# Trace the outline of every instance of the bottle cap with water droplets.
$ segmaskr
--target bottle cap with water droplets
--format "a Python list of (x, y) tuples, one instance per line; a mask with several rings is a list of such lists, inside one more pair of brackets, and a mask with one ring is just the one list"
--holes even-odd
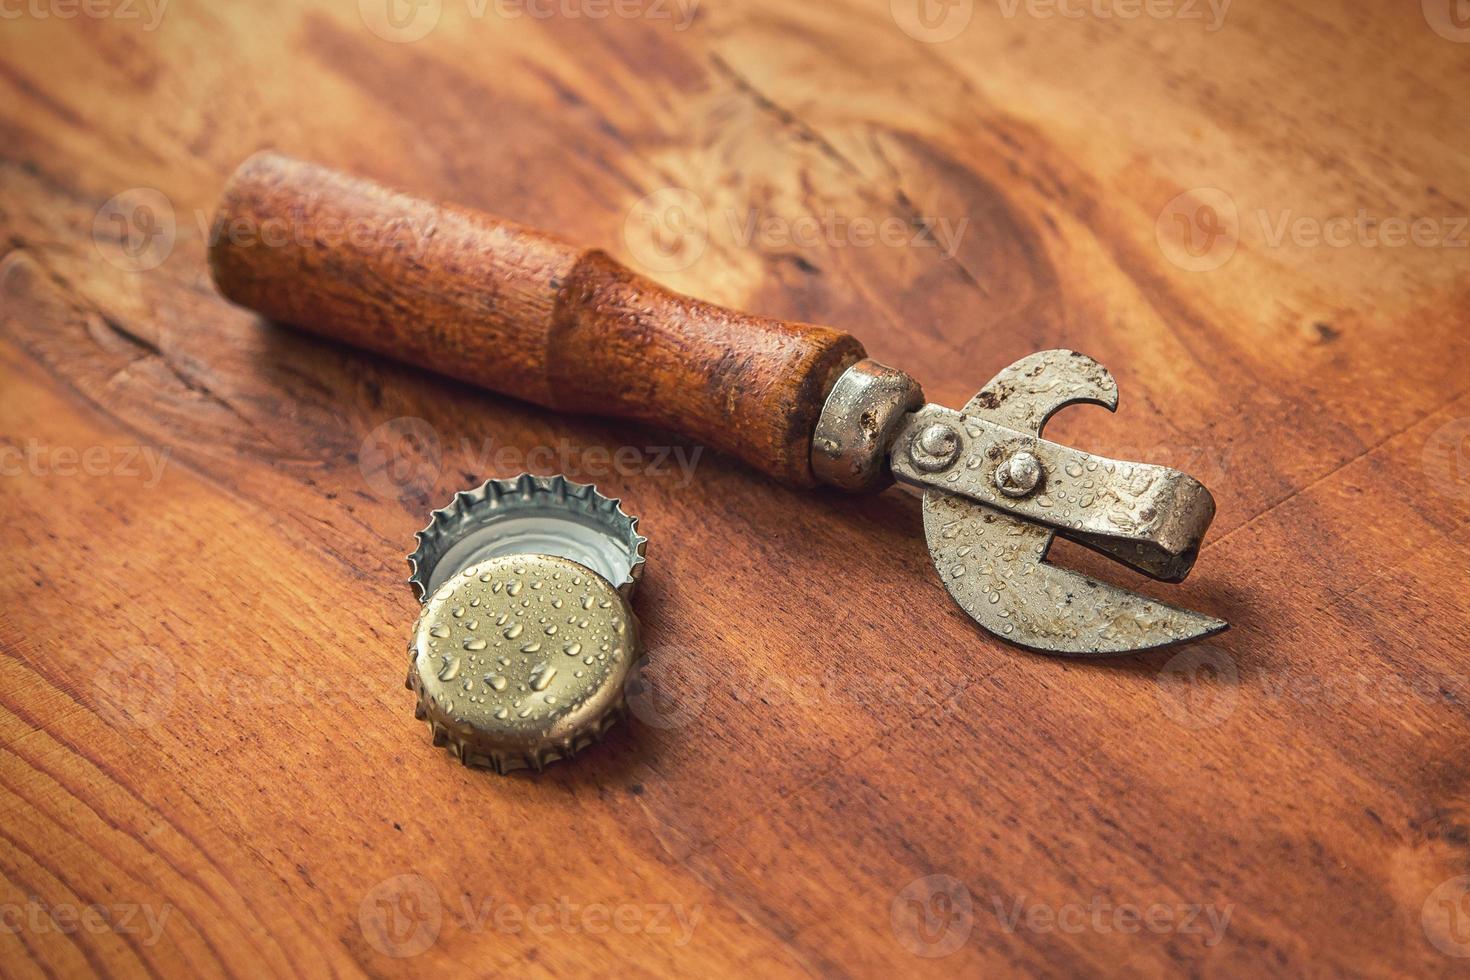
[(637, 520), (591, 486), (526, 474), (457, 494), (449, 505), (434, 512), (410, 558), (411, 584), (423, 604), (411, 643), (407, 686), (417, 694), (416, 716), (428, 723), (435, 745), (443, 745), (466, 765), (506, 772), (521, 768), (541, 769), (551, 761), (569, 757), (599, 738), (626, 712), (625, 687), (642, 652), (638, 624), (629, 604), (644, 563), (646, 539), (637, 532)]

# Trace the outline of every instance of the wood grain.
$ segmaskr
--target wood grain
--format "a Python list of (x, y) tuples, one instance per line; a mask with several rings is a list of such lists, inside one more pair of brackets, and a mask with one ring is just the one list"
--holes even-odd
[[(1470, 843), (1466, 436), (1470, 414), (1470, 256), (1459, 221), (1470, 212), (1467, 46), (1417, 4), (1236, 3), (1223, 18), (1046, 16), (1034, 5), (974, 4), (965, 29), (941, 42), (902, 3), (700, 4), (692, 18), (513, 15), (445, 1), (435, 29), (413, 42), (366, 26), (358, 4), (171, 4), (153, 31), (145, 19), (23, 16), (0, 22), (0, 372), (0, 971), (8, 975), (425, 975), (433, 972), (696, 975), (1464, 975)], [(927, 562), (916, 501), (897, 490), (866, 499), (788, 489), (734, 461), (635, 424), (554, 413), (264, 322), (221, 299), (207, 276), (209, 217), (234, 166), (267, 147), (594, 244), (677, 292), (783, 319), (833, 324), (920, 380), (932, 401), (960, 405), (999, 367), (1039, 347), (1075, 346), (1112, 368), (1123, 392), (1120, 413), (1064, 412), (1047, 433), (1083, 448), (1186, 468), (1212, 487), (1220, 513), (1189, 583), (1153, 592), (1231, 619), (1235, 628), (1206, 647), (1101, 665), (1053, 660), (997, 645), (950, 605)], [(403, 645), (415, 611), (401, 560), (429, 507), (528, 463), (621, 495), (652, 541), (637, 604), (664, 700), (574, 763), (521, 779), (464, 771), (429, 745), (402, 686)], [(706, 217), (687, 267), (651, 270), (640, 201), (669, 187), (695, 196)], [(952, 878), (972, 905), (944, 907), (933, 887)], [(59, 927), (88, 905), (101, 929)]]
[(865, 354), (857, 340), (837, 330), (732, 311), (673, 293), (600, 253), (483, 213), (421, 201), (358, 178), (276, 154), (253, 155), (230, 179), (211, 227), (210, 269), (221, 294), (261, 314), (551, 408), (628, 418), (659, 426), (735, 456), (763, 473), (797, 486), (816, 486), (810, 462), (815, 422), (838, 375)]

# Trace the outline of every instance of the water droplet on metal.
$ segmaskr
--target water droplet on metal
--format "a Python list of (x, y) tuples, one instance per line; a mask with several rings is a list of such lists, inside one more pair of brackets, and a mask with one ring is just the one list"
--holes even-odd
[(530, 685), (533, 690), (539, 692), (544, 691), (549, 685), (557, 673), (557, 669), (544, 663), (538, 665), (533, 671), (530, 678)]

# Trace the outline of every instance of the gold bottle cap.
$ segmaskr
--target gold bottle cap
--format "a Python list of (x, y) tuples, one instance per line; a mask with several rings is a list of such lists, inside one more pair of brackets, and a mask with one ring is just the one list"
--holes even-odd
[(417, 695), (416, 716), (429, 724), (433, 739), (466, 765), (507, 772), (567, 758), (602, 736), (626, 711), (625, 686), (642, 651), (637, 620), (628, 604), (642, 566), (647, 540), (637, 533), (635, 520), (590, 486), (526, 475), (513, 480), (492, 481), (475, 491), (460, 493), (448, 507), (435, 512), (411, 560), (415, 591), (426, 597), (411, 642), (407, 685)]
[(506, 772), (523, 766), (539, 770), (548, 762), (571, 756), (600, 737), (625, 712), (625, 688), (638, 647), (637, 622), (626, 600), (608, 582), (578, 563), (551, 555), (510, 555), (474, 564), (439, 589), (425, 604), (414, 633), (408, 686), (417, 694), (416, 716), (429, 722), (435, 744), (444, 745), (465, 764)]

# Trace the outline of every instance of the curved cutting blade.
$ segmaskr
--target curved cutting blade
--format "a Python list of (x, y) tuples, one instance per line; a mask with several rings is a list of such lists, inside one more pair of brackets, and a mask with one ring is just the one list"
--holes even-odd
[[(1200, 638), (1226, 629), (1225, 621), (1168, 605), (1045, 562), (1055, 533), (1046, 527), (1018, 519), (963, 497), (928, 489), (923, 496), (924, 527), (931, 556), (951, 596), (984, 628), (1012, 643), (1043, 652), (1084, 656), (1133, 652)], [(963, 408), (964, 415), (977, 415), (1038, 437), (1051, 415), (1069, 404), (1092, 403), (1116, 409), (1117, 385), (1103, 366), (1076, 351), (1052, 350), (1030, 355), (1002, 371)]]

